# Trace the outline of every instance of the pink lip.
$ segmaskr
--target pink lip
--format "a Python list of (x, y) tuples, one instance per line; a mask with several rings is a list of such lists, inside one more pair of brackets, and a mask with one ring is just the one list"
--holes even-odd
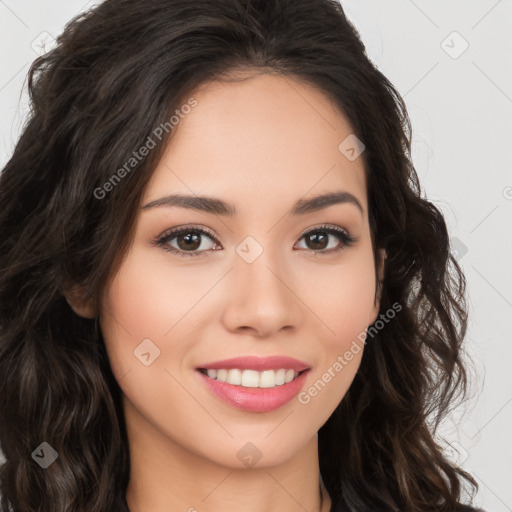
[[(276, 386), (272, 388), (250, 388), (218, 381), (209, 377), (198, 370), (196, 372), (211, 391), (226, 403), (236, 408), (252, 412), (269, 412), (279, 408), (293, 399), (300, 391), (310, 371), (305, 371), (292, 381), (286, 384)], [(220, 368), (226, 368), (226, 366), (220, 366)], [(240, 368), (238, 365), (234, 368)]]
[(223, 360), (207, 363), (196, 367), (196, 369), (239, 369), (243, 370), (248, 369), (260, 371), (275, 369), (292, 369), (298, 372), (309, 369), (311, 368), (307, 363), (287, 356), (273, 356), (261, 358), (254, 356), (243, 356), (245, 357), (240, 357)]

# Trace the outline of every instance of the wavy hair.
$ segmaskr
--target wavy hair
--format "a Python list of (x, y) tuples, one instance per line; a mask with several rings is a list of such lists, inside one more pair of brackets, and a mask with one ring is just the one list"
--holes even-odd
[[(72, 282), (81, 284), (98, 311), (101, 297), (130, 245), (139, 201), (172, 132), (166, 129), (159, 144), (100, 199), (96, 193), (181, 105), (196, 87), (211, 80), (229, 80), (231, 71), (246, 70), (279, 74), (311, 85), (335, 102), (365, 146), (364, 158), (372, 238), (376, 262), (379, 249), (387, 250), (385, 274), (381, 287), (381, 313), (399, 302), (404, 309), (367, 343), (361, 365), (348, 392), (319, 432), (320, 474), (333, 501), (352, 511), (454, 512), (461, 509), (460, 500), (465, 484), (479, 488), (473, 477), (446, 458), (436, 439), (436, 428), (461, 396), (467, 396), (469, 378), (462, 352), (467, 320), (464, 277), (450, 251), (446, 224), (439, 210), (423, 197), (411, 157), (411, 124), (401, 95), (369, 59), (359, 35), (336, 0), (147, 0), (142, 10), (138, 0), (108, 0), (69, 21), (53, 49), (34, 61), (27, 76), (31, 110), (12, 156), (0, 174), (0, 443), (5, 459), (0, 468), (1, 505), (5, 511), (99, 512), (126, 509), (125, 495), (130, 473), (129, 449), (119, 387), (113, 375), (98, 322), (76, 316), (62, 294)], [(31, 455), (45, 441), (58, 452), (58, 460), (43, 471)]]

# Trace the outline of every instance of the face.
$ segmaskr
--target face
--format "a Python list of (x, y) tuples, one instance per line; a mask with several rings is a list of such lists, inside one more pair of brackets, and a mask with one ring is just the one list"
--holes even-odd
[[(375, 268), (368, 219), (368, 208), (363, 158), (349, 158), (338, 147), (353, 131), (345, 118), (321, 92), (288, 78), (255, 74), (243, 81), (205, 84), (192, 94), (198, 104), (174, 127), (173, 137), (151, 179), (140, 206), (133, 241), (123, 262), (103, 298), (100, 322), (114, 374), (123, 392), (127, 423), (156, 434), (166, 448), (176, 449), (228, 467), (244, 466), (238, 451), (249, 442), (261, 452), (261, 464), (272, 466), (289, 458), (314, 437), (347, 392), (361, 361), (365, 328), (377, 317)], [(230, 378), (242, 377), (249, 387), (215, 381), (213, 389), (225, 389), (230, 398), (223, 398), (210, 389), (213, 379), (197, 369), (214, 367), (213, 362), (243, 356), (285, 356), (304, 362), (307, 370), (291, 383), (271, 385), (282, 373), (229, 372)], [(219, 201), (205, 210), (164, 198), (176, 194), (196, 198), (205, 196)], [(338, 202), (306, 207), (308, 201), (320, 195), (340, 193)], [(292, 369), (290, 361), (270, 362), (274, 370)], [(250, 387), (254, 377), (265, 383), (271, 387)], [(235, 368), (251, 370), (250, 364), (241, 362)]]

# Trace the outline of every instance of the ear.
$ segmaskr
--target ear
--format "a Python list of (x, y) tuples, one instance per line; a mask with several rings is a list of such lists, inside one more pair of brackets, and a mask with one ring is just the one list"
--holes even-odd
[(62, 293), (69, 305), (78, 316), (89, 319), (95, 318), (96, 314), (95, 313), (92, 298), (87, 301), (84, 298), (85, 293), (83, 287), (75, 284), (66, 286)]
[(387, 253), (385, 249), (380, 249), (378, 252), (378, 260), (376, 264), (376, 268), (377, 270), (376, 275), (377, 279), (375, 296), (374, 303), (374, 307), (371, 314), (371, 320), (370, 324), (374, 322), (377, 318), (380, 307), (380, 303), (382, 294), (382, 289), (384, 277), (385, 269), (385, 262), (387, 257)]

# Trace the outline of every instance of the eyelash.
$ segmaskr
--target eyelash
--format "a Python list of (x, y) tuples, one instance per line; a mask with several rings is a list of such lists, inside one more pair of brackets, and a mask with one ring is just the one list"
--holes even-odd
[[(208, 237), (218, 244), (214, 235), (210, 230), (193, 226), (184, 226), (186, 227), (174, 228), (168, 231), (154, 241), (154, 244), (171, 253), (186, 257), (193, 257), (202, 256), (205, 252), (211, 252), (206, 250), (200, 251), (182, 251), (168, 245), (170, 241), (182, 234), (193, 233), (197, 233)], [(315, 251), (310, 249), (304, 249), (315, 255), (319, 255), (331, 254), (347, 248), (353, 245), (358, 239), (349, 234), (346, 230), (336, 226), (330, 225), (323, 225), (318, 227), (313, 228), (301, 235), (300, 240), (312, 233), (321, 232), (333, 235), (339, 239), (341, 243), (339, 247), (332, 249), (319, 251)]]

